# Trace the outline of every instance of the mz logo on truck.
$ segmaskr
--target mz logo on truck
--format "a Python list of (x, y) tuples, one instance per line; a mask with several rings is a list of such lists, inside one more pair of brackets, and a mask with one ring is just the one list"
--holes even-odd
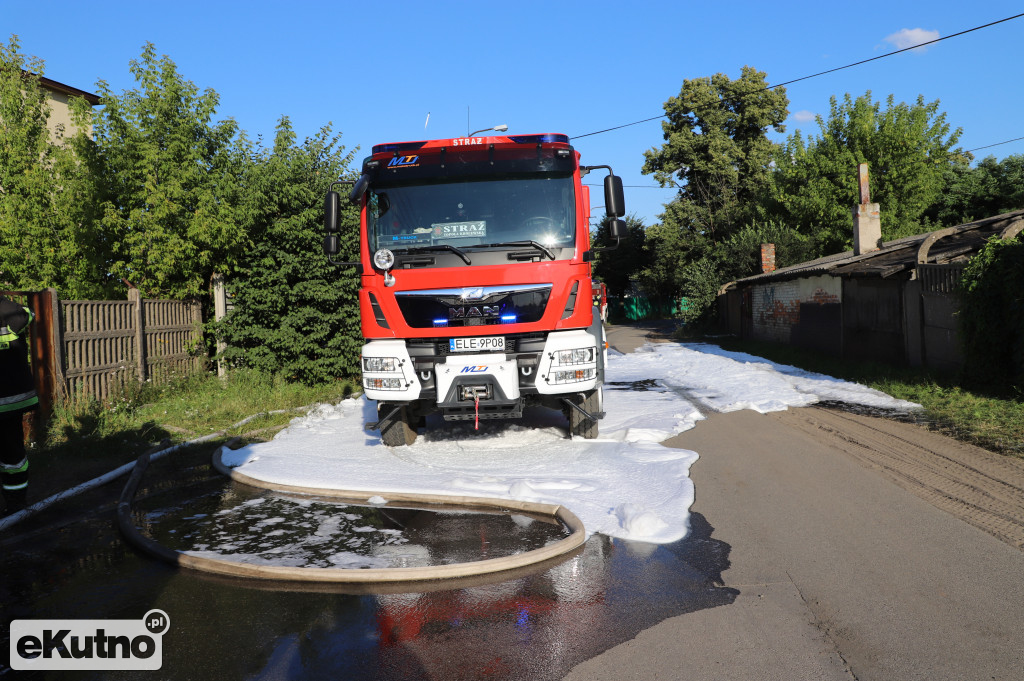
[(495, 305), (493, 306), (481, 305), (483, 306), (457, 307), (448, 307), (448, 319), (456, 319), (477, 317), (486, 318), (496, 318), (500, 316), (500, 306)]

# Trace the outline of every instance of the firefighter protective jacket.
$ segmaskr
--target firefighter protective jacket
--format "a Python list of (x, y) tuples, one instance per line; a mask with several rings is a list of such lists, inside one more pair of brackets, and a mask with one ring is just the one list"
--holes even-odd
[(28, 361), (27, 332), (33, 316), (30, 310), (0, 295), (0, 413), (15, 413), (30, 409), (39, 403)]

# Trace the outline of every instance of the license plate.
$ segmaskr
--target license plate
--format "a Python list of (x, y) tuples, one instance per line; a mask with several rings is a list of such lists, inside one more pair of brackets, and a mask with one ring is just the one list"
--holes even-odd
[(450, 352), (503, 352), (505, 349), (505, 337), (501, 336), (485, 336), (483, 337), (468, 337), (454, 338), (450, 339)]

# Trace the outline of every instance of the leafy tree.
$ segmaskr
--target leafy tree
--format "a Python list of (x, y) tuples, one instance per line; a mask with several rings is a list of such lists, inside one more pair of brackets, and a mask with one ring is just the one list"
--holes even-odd
[(664, 104), (667, 120), (662, 125), (665, 142), (660, 149), (646, 151), (642, 173), (652, 174), (663, 187), (678, 186), (679, 194), (668, 207), (663, 219), (666, 224), (717, 243), (758, 216), (758, 200), (769, 180), (775, 145), (767, 137), (768, 128), (783, 133), (788, 103), (784, 88), (770, 89), (765, 82), (766, 74), (747, 66), (736, 81), (721, 73), (711, 77), (685, 80), (679, 95), (671, 98)]
[(985, 383), (998, 388), (1011, 389), (1019, 396), (1024, 396), (1024, 242), (1019, 235), (1011, 240), (991, 239), (986, 245), (968, 264), (962, 276), (960, 324), (965, 354), (965, 375), (971, 383)]
[[(631, 283), (643, 266), (645, 259), (645, 228), (641, 219), (632, 214), (625, 219), (629, 236), (621, 239), (617, 249), (597, 253), (593, 268), (594, 277), (606, 284), (609, 294), (622, 297), (630, 289)], [(593, 247), (604, 247), (612, 245), (613, 241), (609, 235), (609, 218), (603, 218), (592, 241)]]
[(998, 162), (993, 156), (984, 158), (974, 169), (964, 165), (956, 165), (949, 170), (945, 182), (945, 188), (938, 202), (927, 211), (927, 216), (944, 225), (951, 226), (1024, 208), (1024, 155), (1012, 155)]
[(662, 301), (677, 300), (684, 296), (685, 281), (684, 272), (688, 263), (699, 259), (700, 255), (694, 253), (684, 238), (682, 231), (671, 225), (663, 222), (648, 227), (645, 231), (645, 265), (640, 269), (638, 278), (642, 288), (648, 296)]
[(90, 178), (79, 163), (66, 135), (72, 133), (57, 125), (51, 133), (49, 125), (51, 111), (48, 92), (38, 83), (45, 66), (41, 60), (21, 55), (17, 38), (13, 36), (9, 45), (0, 44), (0, 207), (0, 285), (6, 288), (34, 289), (57, 286), (65, 296), (77, 297), (98, 294), (102, 289), (102, 258), (95, 250), (89, 232), (92, 199)]
[[(348, 173), (353, 154), (347, 153), (327, 126), (298, 146), (289, 120), (283, 116), (278, 125), (272, 150), (248, 147), (249, 162), (243, 180), (243, 215), (253, 243), (227, 284), (234, 294), (234, 309), (217, 330), (229, 346), (223, 357), (236, 366), (246, 366), (311, 384), (358, 373), (359, 352), (362, 341), (359, 324), (358, 279), (353, 268), (341, 268), (330, 265), (322, 254), (323, 197), (332, 181)], [(358, 214), (349, 207), (344, 214), (347, 227), (342, 229), (340, 259), (356, 260), (358, 252)]]
[(707, 318), (714, 313), (714, 304), (720, 287), (726, 282), (761, 273), (760, 246), (764, 243), (773, 243), (776, 247), (776, 263), (779, 268), (803, 262), (814, 257), (814, 246), (811, 239), (788, 226), (772, 222), (764, 222), (745, 226), (717, 244), (704, 241), (695, 246), (695, 242), (684, 243), (682, 233), (666, 225), (655, 225), (647, 229), (646, 260), (649, 264), (641, 271), (640, 280), (645, 290), (661, 292), (670, 299), (686, 298), (687, 304), (682, 312), (683, 321), (692, 322)]
[(238, 181), (245, 158), (234, 145), (238, 127), (232, 119), (212, 123), (220, 97), (211, 88), (200, 93), (196, 85), (181, 76), (168, 56), (158, 59), (153, 44), (146, 44), (139, 60), (133, 60), (129, 67), (140, 88), (115, 94), (103, 79), (96, 84), (105, 106), (93, 113), (94, 142), (84, 142), (81, 152), (93, 173), (102, 182), (98, 222), (111, 276), (134, 283), (145, 295), (178, 298), (196, 297), (207, 290), (212, 272), (232, 266), (246, 243), (246, 234), (235, 210), (239, 202)]
[(720, 270), (723, 274), (722, 283), (761, 273), (760, 245), (768, 243), (775, 245), (775, 262), (778, 269), (813, 259), (817, 256), (812, 239), (789, 226), (775, 222), (769, 221), (746, 226), (732, 235), (716, 249), (715, 256), (720, 263)]
[(852, 207), (859, 203), (858, 164), (868, 162), (872, 201), (880, 204), (883, 238), (890, 239), (919, 232), (924, 212), (941, 197), (949, 168), (967, 164), (967, 157), (955, 147), (962, 130), (951, 130), (937, 100), (927, 104), (920, 95), (914, 104), (896, 103), (890, 94), (883, 109), (880, 102), (873, 101), (870, 91), (855, 99), (846, 94), (841, 101), (832, 96), (828, 118), (817, 117), (821, 136), (804, 138), (799, 130), (790, 136), (777, 157), (774, 174), (774, 216), (815, 238), (822, 253), (840, 252), (852, 243)]

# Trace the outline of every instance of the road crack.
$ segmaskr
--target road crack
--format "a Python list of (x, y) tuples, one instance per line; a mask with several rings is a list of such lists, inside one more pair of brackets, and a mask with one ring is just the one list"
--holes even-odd
[(790, 583), (796, 591), (805, 609), (811, 618), (811, 624), (819, 631), (841, 661), (845, 670), (854, 681), (859, 681), (857, 676), (843, 652), (829, 620), (819, 613), (818, 603), (810, 602), (787, 569), (786, 575)]

